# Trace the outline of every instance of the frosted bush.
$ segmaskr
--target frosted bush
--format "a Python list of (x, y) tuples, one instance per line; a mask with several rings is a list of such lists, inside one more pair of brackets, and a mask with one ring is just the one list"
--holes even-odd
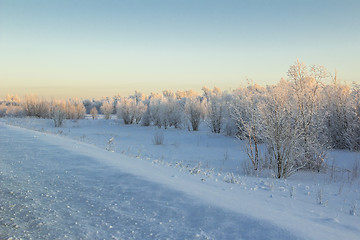
[(27, 95), (22, 103), (22, 105), (27, 116), (32, 116), (42, 118), (49, 118), (50, 116), (50, 103), (47, 101), (43, 99), (37, 99), (39, 98), (35, 95)]
[(69, 100), (67, 101), (65, 106), (66, 116), (67, 119), (75, 119), (75, 120), (79, 119), (83, 119), (85, 116), (86, 110), (83, 104), (80, 100), (75, 99), (73, 100)]
[(181, 125), (184, 111), (180, 103), (176, 100), (171, 98), (172, 99), (151, 99), (150, 101), (149, 108), (151, 117), (153, 124), (159, 127), (159, 128), (163, 127), (166, 129), (169, 127), (173, 126), (178, 129)]
[(98, 112), (96, 108), (97, 107), (93, 107), (90, 111), (90, 113), (92, 117), (93, 121), (94, 120), (98, 118)]
[(25, 116), (25, 113), (22, 107), (20, 106), (9, 106), (5, 107), (3, 111), (5, 112), (3, 113), (1, 113), (2, 110), (0, 109), (0, 116), (2, 115), (10, 117), (21, 117)]
[(222, 91), (218, 88), (214, 87), (212, 91), (206, 87), (203, 87), (202, 89), (204, 93), (204, 97), (206, 100), (207, 113), (207, 117), (206, 117), (208, 125), (213, 133), (221, 133), (224, 121), (226, 107), (222, 97)]
[(108, 120), (109, 119), (111, 119), (111, 115), (112, 115), (114, 110), (113, 101), (110, 100), (108, 101), (103, 102), (103, 103), (100, 109), (102, 110), (100, 111), (104, 114), (104, 118)]
[(138, 101), (134, 98), (123, 98), (118, 101), (116, 109), (117, 116), (118, 118), (122, 118), (124, 122), (124, 124), (131, 124), (135, 123), (138, 124), (141, 120), (141, 119), (147, 108), (141, 101)]
[(204, 112), (204, 108), (199, 99), (188, 99), (185, 106), (186, 117), (190, 123), (191, 127), (193, 131), (198, 131), (202, 116), (203, 116)]
[(61, 127), (63, 124), (63, 122), (66, 117), (66, 113), (62, 107), (58, 105), (55, 105), (52, 110), (52, 118), (54, 122), (54, 126), (57, 127)]

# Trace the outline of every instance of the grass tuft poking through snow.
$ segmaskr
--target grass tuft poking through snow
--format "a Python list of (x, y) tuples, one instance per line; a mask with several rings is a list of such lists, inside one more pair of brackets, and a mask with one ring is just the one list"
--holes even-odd
[(164, 133), (159, 131), (156, 131), (152, 139), (152, 143), (155, 145), (163, 145), (164, 141)]

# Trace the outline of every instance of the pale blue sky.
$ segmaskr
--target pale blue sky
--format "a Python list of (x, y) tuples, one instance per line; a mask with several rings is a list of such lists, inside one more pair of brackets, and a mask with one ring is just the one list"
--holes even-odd
[(341, 79), (350, 83), (354, 81), (360, 82), (360, 1), (315, 1), (279, 1), (181, 0), (117, 0), (0, 0), (0, 99), (8, 93), (22, 95), (32, 93), (47, 97), (90, 97), (111, 96), (117, 94), (128, 95), (136, 90), (148, 93), (152, 91), (160, 92), (165, 89), (178, 90), (192, 89), (199, 91), (204, 84), (211, 88), (217, 86), (225, 90), (234, 89), (247, 83), (247, 79), (263, 85), (276, 83), (282, 77), (286, 77), (287, 68), (298, 59), (308, 64), (324, 65), (331, 73), (336, 68)]

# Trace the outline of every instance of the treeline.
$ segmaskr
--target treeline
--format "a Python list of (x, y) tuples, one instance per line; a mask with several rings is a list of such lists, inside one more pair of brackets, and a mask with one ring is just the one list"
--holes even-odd
[(85, 117), (86, 111), (82, 101), (77, 99), (63, 100), (53, 100), (49, 101), (44, 99), (41, 99), (34, 95), (27, 95), (22, 101), (18, 96), (8, 95), (4, 101), (0, 105), (0, 117), (8, 116), (13, 117), (25, 117), (25, 116), (41, 118), (49, 118), (54, 120), (55, 127), (61, 127), (64, 119), (82, 119)]
[[(300, 169), (311, 169), (320, 171), (327, 149), (349, 149), (355, 151), (360, 151), (360, 86), (355, 84), (351, 85), (340, 82), (336, 75), (332, 76), (326, 72), (325, 67), (313, 66), (309, 67), (298, 61), (293, 65), (289, 67), (287, 79), (282, 79), (278, 84), (264, 87), (254, 84), (231, 91), (222, 91), (218, 88), (211, 89), (204, 87), (201, 94), (191, 91), (181, 91), (173, 92), (165, 89), (162, 94), (154, 93), (147, 95), (137, 92), (133, 95), (126, 97), (118, 96), (96, 100), (46, 101), (29, 96), (22, 101), (15, 96), (9, 96), (0, 106), (0, 116), (31, 116), (54, 119), (55, 126), (61, 126), (61, 119), (75, 119), (84, 118), (85, 113), (90, 114), (95, 120), (100, 112), (106, 119), (110, 119), (115, 115), (126, 124), (139, 124), (143, 126), (154, 125), (165, 129), (171, 127), (187, 129), (191, 131), (198, 131), (201, 122), (205, 122), (212, 132), (235, 136), (247, 142), (247, 151), (253, 170), (268, 168), (274, 169), (277, 177), (286, 177)], [(260, 152), (259, 144), (264, 144), (267, 152)]]

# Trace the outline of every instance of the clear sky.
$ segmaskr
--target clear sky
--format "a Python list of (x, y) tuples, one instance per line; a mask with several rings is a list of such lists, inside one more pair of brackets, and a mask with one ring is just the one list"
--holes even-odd
[(160, 92), (165, 89), (178, 90), (192, 89), (201, 92), (201, 87), (205, 85), (211, 88), (217, 86), (225, 90), (234, 89), (247, 83), (247, 79), (262, 85), (277, 83), (281, 77), (286, 77), (287, 68), (298, 59), (308, 64), (324, 65), (331, 72), (337, 69), (339, 78), (349, 83), (355, 81), (360, 83), (360, 1), (305, 0), (270, 0), (266, 1), (244, 0), (112, 0), (0, 0), (0, 99), (8, 93), (22, 95), (29, 93), (34, 93), (40, 96), (97, 98), (102, 96), (127, 95), (137, 90), (146, 93), (153, 91)]

